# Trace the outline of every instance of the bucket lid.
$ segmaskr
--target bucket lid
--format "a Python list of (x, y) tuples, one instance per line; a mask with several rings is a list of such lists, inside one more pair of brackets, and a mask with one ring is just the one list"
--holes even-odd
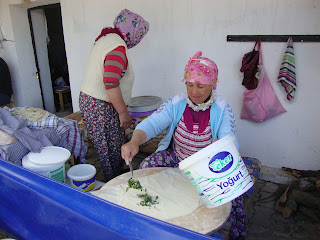
[(138, 96), (140, 97), (135, 97), (131, 98), (128, 104), (128, 111), (133, 112), (146, 112), (151, 111), (156, 109), (161, 105), (162, 101), (163, 100), (159, 97), (155, 96)]
[(70, 157), (71, 153), (66, 149), (61, 147), (53, 146), (46, 146), (48, 147), (43, 147), (41, 151), (39, 153), (29, 152), (28, 157), (29, 161), (33, 163), (33, 164), (42, 165), (48, 165), (60, 163), (66, 161)]
[(179, 163), (179, 169), (182, 170), (183, 170), (189, 167), (200, 160), (207, 157), (207, 158), (210, 157), (210, 158), (214, 155), (211, 153), (215, 152), (219, 152), (221, 148), (223, 148), (233, 142), (234, 144), (235, 140), (232, 135), (228, 135), (211, 144), (197, 152), (180, 162)]
[(76, 181), (80, 181), (89, 179), (95, 176), (96, 172), (96, 168), (93, 165), (89, 164), (79, 164), (74, 166), (73, 166), (68, 170), (67, 175), (69, 178)]

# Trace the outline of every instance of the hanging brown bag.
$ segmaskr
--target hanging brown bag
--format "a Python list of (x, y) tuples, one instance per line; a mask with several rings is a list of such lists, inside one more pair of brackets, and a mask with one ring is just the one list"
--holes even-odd
[[(259, 37), (256, 42), (252, 51), (244, 55), (242, 61), (242, 65), (240, 71), (244, 73), (244, 77), (242, 83), (245, 87), (249, 90), (255, 89), (258, 85), (258, 80), (255, 76), (258, 70), (259, 58), (260, 52), (261, 40)], [(257, 51), (256, 49), (257, 46)]]

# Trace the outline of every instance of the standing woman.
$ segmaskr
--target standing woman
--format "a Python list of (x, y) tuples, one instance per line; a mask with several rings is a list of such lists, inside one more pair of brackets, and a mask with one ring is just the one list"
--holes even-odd
[(82, 117), (90, 138), (98, 155), (106, 182), (119, 175), (123, 166), (123, 161), (121, 157), (121, 147), (125, 142), (125, 130), (131, 125), (132, 121), (131, 117), (127, 109), (127, 104), (131, 97), (131, 93), (134, 80), (134, 74), (127, 50), (137, 45), (147, 33), (149, 29), (149, 23), (139, 15), (124, 8), (119, 14), (114, 21), (114, 28), (104, 28), (96, 39), (88, 58), (83, 81), (80, 89), (79, 104)]
[[(125, 160), (127, 164), (139, 150), (139, 145), (156, 136), (164, 130), (168, 128), (167, 136), (160, 142), (157, 151), (144, 159), (140, 164), (140, 168), (161, 167), (179, 167), (179, 162), (190, 156), (214, 142), (228, 135), (233, 136), (238, 149), (238, 143), (235, 132), (236, 130), (236, 122), (230, 105), (220, 96), (216, 94), (216, 88), (218, 80), (218, 69), (215, 63), (210, 59), (202, 57), (202, 52), (199, 51), (189, 60), (185, 68), (184, 77), (184, 81), (186, 85), (187, 94), (175, 96), (159, 107), (157, 111), (137, 125), (130, 141), (122, 146), (122, 156)], [(245, 239), (245, 215), (243, 207), (243, 197), (241, 196), (232, 201), (232, 211), (229, 218), (231, 225), (229, 239)]]

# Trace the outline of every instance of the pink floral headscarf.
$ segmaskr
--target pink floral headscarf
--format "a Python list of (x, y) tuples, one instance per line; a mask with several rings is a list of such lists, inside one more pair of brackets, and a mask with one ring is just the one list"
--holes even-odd
[(198, 51), (188, 62), (185, 68), (185, 72), (183, 81), (186, 82), (193, 82), (203, 84), (210, 85), (213, 80), (213, 89), (215, 90), (217, 86), (218, 78), (218, 69), (214, 61), (204, 57), (200, 57), (202, 56), (202, 51)]
[(141, 16), (126, 9), (123, 9), (119, 14), (114, 21), (114, 27), (118, 29), (121, 33), (123, 36), (128, 48), (131, 48), (135, 46), (141, 41), (148, 31), (149, 29), (149, 23), (141, 17)]

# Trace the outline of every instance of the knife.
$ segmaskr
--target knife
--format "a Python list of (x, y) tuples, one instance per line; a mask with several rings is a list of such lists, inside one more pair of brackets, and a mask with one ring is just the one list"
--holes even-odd
[(134, 179), (133, 175), (133, 172), (132, 161), (133, 160), (129, 159), (129, 165), (132, 179), (133, 177)]

